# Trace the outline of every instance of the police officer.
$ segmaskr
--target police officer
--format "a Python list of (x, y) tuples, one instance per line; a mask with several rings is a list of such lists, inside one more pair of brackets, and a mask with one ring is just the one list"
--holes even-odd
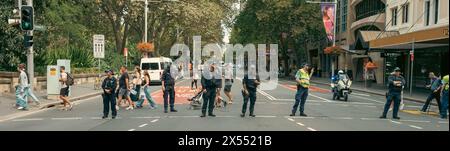
[[(208, 72), (203, 74), (202, 75), (201, 81), (202, 89), (204, 94), (203, 95), (202, 115), (199, 117), (205, 117), (207, 109), (208, 109), (208, 116), (214, 117), (217, 116), (213, 114), (215, 98), (216, 98), (217, 88), (218, 84), (217, 86), (216, 80), (217, 81), (211, 73), (214, 73), (215, 71), (215, 67), (214, 65), (210, 65), (209, 74)], [(205, 77), (205, 76), (204, 74), (208, 74), (211, 76)]]
[[(257, 87), (260, 83), (260, 80), (257, 74), (256, 75), (256, 70), (255, 66), (252, 65), (248, 71), (247, 75), (246, 73), (243, 80), (243, 89), (242, 93), (243, 97), (243, 103), (242, 112), (240, 116), (245, 118), (245, 114), (247, 109), (247, 105), (250, 99), (249, 113), (250, 111), (249, 116), (251, 117), (255, 117), (254, 111), (254, 107), (256, 100), (256, 91)], [(250, 74), (250, 78), (249, 76)]]
[(403, 78), (400, 74), (401, 71), (400, 68), (396, 67), (394, 70), (394, 74), (388, 77), (388, 89), (387, 102), (386, 102), (382, 116), (380, 116), (381, 119), (385, 119), (388, 111), (392, 102), (393, 101), (394, 101), (393, 114), (393, 118), (396, 119), (401, 119), (398, 117), (398, 113), (401, 100), (402, 87), (405, 86), (406, 83), (404, 77)]
[[(171, 67), (169, 66), (168, 65), (162, 74), (161, 79), (162, 83), (162, 87), (164, 102), (164, 113), (168, 113), (168, 104), (170, 103), (170, 108), (170, 112), (176, 112), (178, 111), (174, 109), (175, 95), (175, 89), (174, 91), (175, 85), (175, 80), (172, 76), (171, 70), (170, 69)], [(169, 101), (169, 96), (170, 98), (170, 102)]]
[(102, 95), (103, 99), (103, 111), (104, 115), (103, 115), (102, 119), (104, 119), (108, 117), (110, 108), (111, 108), (112, 114), (112, 119), (116, 119), (115, 118), (117, 115), (117, 111), (115, 107), (116, 103), (115, 96), (115, 90), (117, 86), (117, 81), (115, 77), (113, 77), (114, 74), (112, 70), (108, 70), (104, 72), (107, 73), (107, 77), (104, 80), (102, 84), (102, 88), (104, 92)]
[(310, 70), (310, 65), (306, 63), (305, 62), (302, 66), (302, 68), (298, 70), (295, 76), (297, 83), (297, 92), (295, 96), (295, 102), (291, 113), (290, 116), (295, 116), (297, 108), (299, 108), (298, 107), (300, 103), (300, 116), (307, 116), (304, 112), (304, 108), (308, 94), (308, 92), (310, 84), (310, 79), (314, 71), (314, 67), (312, 70), (311, 68), (311, 73), (308, 72), (309, 68)]

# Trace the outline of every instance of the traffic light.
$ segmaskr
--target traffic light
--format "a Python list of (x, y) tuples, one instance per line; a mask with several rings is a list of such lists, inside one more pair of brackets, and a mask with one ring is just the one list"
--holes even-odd
[(33, 44), (33, 36), (29, 35), (26, 34), (24, 37), (24, 47), (27, 48), (31, 47)]
[(21, 9), (21, 29), (26, 31), (33, 30), (34, 28), (34, 11), (32, 6), (22, 6)]

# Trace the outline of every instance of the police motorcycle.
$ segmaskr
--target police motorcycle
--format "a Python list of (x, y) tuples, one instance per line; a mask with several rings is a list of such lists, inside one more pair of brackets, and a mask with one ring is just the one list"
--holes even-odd
[(331, 85), (333, 96), (332, 100), (340, 100), (340, 98), (343, 98), (345, 102), (346, 101), (348, 100), (348, 95), (352, 93), (351, 89), (350, 89), (352, 82), (348, 76), (349, 75), (344, 74), (344, 73), (341, 69), (336, 76), (332, 77), (332, 81)]

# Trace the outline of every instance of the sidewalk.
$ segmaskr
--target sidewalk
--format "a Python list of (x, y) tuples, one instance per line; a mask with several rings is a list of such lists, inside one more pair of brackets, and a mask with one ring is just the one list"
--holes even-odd
[[(12, 106), (16, 103), (15, 95), (10, 93), (6, 94), (4, 93), (0, 93), (0, 121), (7, 119), (10, 117), (15, 116), (20, 114), (24, 114), (28, 112), (32, 112), (36, 111), (53, 106), (63, 103), (59, 100), (47, 100), (46, 97), (46, 90), (38, 92), (34, 92), (40, 101), (40, 105), (36, 106), (34, 102), (29, 102), (33, 100), (29, 97), (28, 96), (29, 106), (29, 110), (27, 111), (22, 111), (18, 110)], [(75, 85), (71, 88), (71, 96), (69, 96), (71, 102), (72, 102), (83, 99), (100, 95), (102, 93), (101, 90), (94, 90), (93, 85), (93, 83), (87, 83), (83, 84)]]
[[(369, 87), (365, 88), (365, 83), (363, 82), (353, 82), (351, 88), (354, 91), (356, 91), (368, 93), (372, 94), (385, 96), (385, 94), (387, 90), (386, 86), (379, 84), (373, 84)], [(428, 94), (427, 90), (421, 91), (419, 90), (413, 91), (412, 95), (410, 95), (409, 90), (404, 90), (404, 99), (420, 103), (424, 103), (426, 101)], [(323, 78), (313, 77), (311, 80), (312, 83), (320, 84), (329, 86), (331, 81), (329, 78)], [(432, 100), (432, 104), (435, 104), (434, 100), (433, 102)]]

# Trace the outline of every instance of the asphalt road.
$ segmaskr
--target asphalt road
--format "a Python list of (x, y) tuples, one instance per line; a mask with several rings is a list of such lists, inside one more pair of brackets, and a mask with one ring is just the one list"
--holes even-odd
[[(256, 118), (248, 117), (243, 118), (239, 116), (242, 105), (241, 86), (240, 81), (236, 81), (232, 89), (235, 104), (214, 110), (217, 117), (199, 118), (201, 110), (191, 110), (185, 99), (193, 95), (194, 91), (183, 91), (177, 94), (177, 113), (164, 113), (161, 105), (158, 109), (152, 110), (146, 108), (131, 110), (119, 110), (117, 119), (101, 119), (102, 113), (102, 104), (100, 96), (77, 102), (72, 111), (63, 111), (57, 108), (49, 108), (34, 114), (7, 121), (0, 122), (0, 131), (211, 131), (329, 131), (449, 131), (448, 120), (441, 120), (437, 116), (420, 114), (416, 114), (422, 104), (406, 101), (405, 111), (398, 113), (402, 120), (391, 120), (392, 115), (390, 111), (387, 119), (378, 119), (382, 111), (385, 100), (384, 96), (379, 96), (362, 93), (353, 93), (347, 102), (331, 100), (331, 93), (327, 92), (327, 87), (316, 85), (311, 89), (306, 105), (306, 113), (309, 117), (289, 117), (294, 100), (295, 91), (293, 81), (280, 81), (276, 90), (258, 91), (255, 110)], [(161, 104), (160, 86), (152, 86), (151, 90), (154, 98)], [(180, 88), (187, 88), (191, 80), (184, 80), (176, 84)], [(437, 107), (432, 107), (431, 110), (437, 111)]]

